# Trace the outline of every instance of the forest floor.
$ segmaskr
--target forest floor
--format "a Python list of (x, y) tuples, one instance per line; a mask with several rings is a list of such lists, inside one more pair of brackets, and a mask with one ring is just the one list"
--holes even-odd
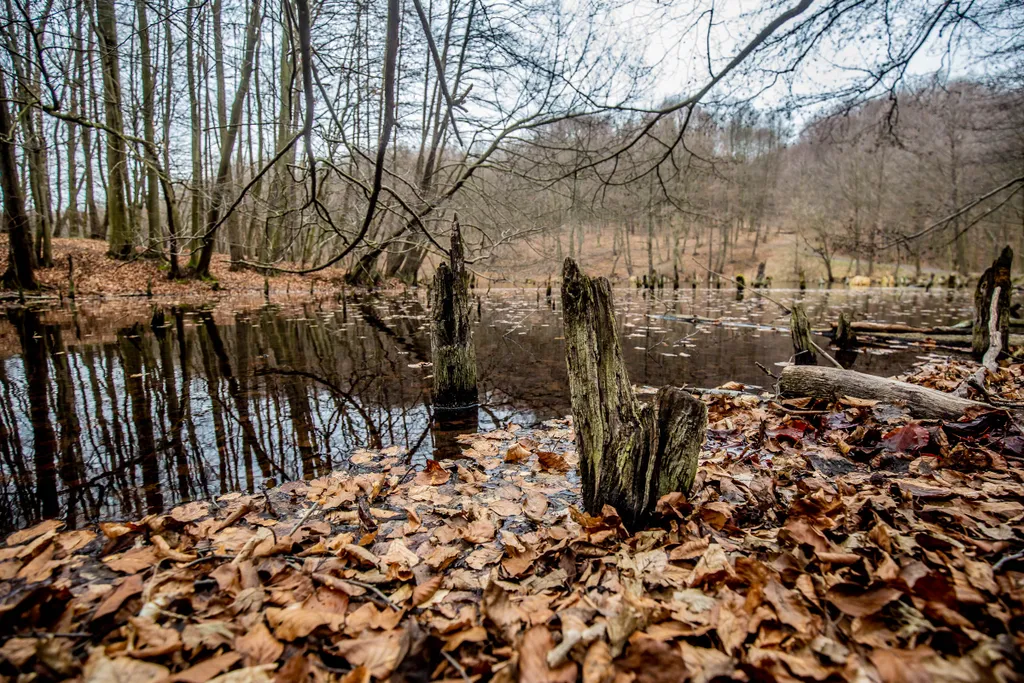
[[(353, 453), (347, 468), (320, 479), (285, 484), (258, 494), (233, 493), (146, 516), (71, 530), (55, 519), (9, 535), (0, 551), (0, 676), (97, 681), (468, 681), (613, 683), (695, 681), (1018, 681), (1024, 664), (1024, 436), (1016, 417), (1000, 411), (976, 412), (956, 422), (915, 421), (901, 407), (844, 398), (831, 403), (760, 395), (707, 397), (710, 425), (693, 494), (662, 497), (648, 529), (630, 535), (610, 508), (597, 517), (581, 513), (572, 420), (466, 436), (460, 457), (411, 470), (401, 447)], [(949, 391), (975, 368), (968, 362), (921, 364), (908, 380)], [(1008, 399), (1024, 399), (1024, 365), (1008, 365), (993, 378), (990, 392)]]
[[(55, 238), (52, 242), (54, 267), (37, 269), (37, 277), (43, 286), (43, 296), (67, 295), (70, 284), (68, 266), (70, 256), (73, 261), (76, 296), (140, 296), (150, 292), (155, 296), (171, 296), (183, 298), (205, 298), (235, 294), (263, 294), (265, 276), (250, 269), (231, 271), (229, 256), (215, 253), (211, 266), (212, 279), (208, 281), (189, 279), (169, 280), (166, 264), (156, 259), (144, 257), (140, 252), (133, 260), (121, 261), (108, 257), (106, 241), (81, 238)], [(317, 274), (303, 275), (279, 273), (268, 278), (271, 291), (276, 294), (324, 294), (338, 291), (344, 272), (342, 268), (329, 268)], [(0, 239), (0, 263), (7, 263), (7, 240), (5, 234)]]

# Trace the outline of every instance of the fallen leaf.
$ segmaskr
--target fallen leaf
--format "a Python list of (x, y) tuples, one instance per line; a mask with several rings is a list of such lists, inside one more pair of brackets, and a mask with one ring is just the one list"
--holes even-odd
[(235, 639), (234, 647), (239, 652), (248, 657), (251, 664), (267, 664), (278, 660), (284, 652), (284, 646), (269, 630), (261, 618), (255, 626), (250, 629), (244, 634)]
[(568, 471), (570, 467), (563, 456), (554, 452), (538, 451), (538, 462), (541, 469), (546, 472), (563, 473)]
[(434, 486), (438, 486), (447, 483), (450, 477), (450, 473), (436, 460), (428, 460), (425, 469), (417, 474), (414, 480), (415, 484), (423, 486), (427, 485)]
[(826, 599), (847, 615), (855, 617), (865, 617), (876, 613), (889, 603), (899, 598), (902, 594), (899, 590), (882, 585), (867, 590), (853, 583), (839, 583), (832, 586), (826, 594)]
[(505, 462), (514, 463), (522, 462), (528, 459), (532, 455), (531, 451), (517, 442), (512, 445), (506, 452), (505, 458)]
[(547, 655), (553, 647), (553, 640), (550, 632), (546, 626), (534, 626), (524, 633), (519, 648), (519, 683), (575, 683), (577, 679), (577, 666), (575, 662), (570, 661), (554, 669), (549, 668), (547, 661)]

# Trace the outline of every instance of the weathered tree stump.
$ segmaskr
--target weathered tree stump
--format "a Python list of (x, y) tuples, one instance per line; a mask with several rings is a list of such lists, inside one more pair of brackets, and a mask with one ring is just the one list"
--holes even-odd
[(592, 514), (598, 514), (607, 503), (617, 510), (627, 528), (636, 529), (642, 525), (661, 496), (674, 491), (688, 493), (695, 477), (699, 452), (707, 429), (707, 409), (703, 403), (681, 388), (665, 387), (659, 391), (653, 404), (642, 404), (636, 399), (628, 378), (615, 325), (610, 283), (604, 278), (592, 279), (581, 272), (573, 259), (566, 259), (563, 270), (562, 295), (567, 365), (585, 508)]
[(434, 275), (430, 294), (432, 311), (431, 348), (433, 367), (433, 407), (442, 409), (463, 407), (477, 403), (477, 368), (470, 319), (469, 280), (466, 273), (460, 228), (457, 219), (453, 222), (449, 263), (441, 263)]
[(834, 342), (839, 349), (849, 349), (856, 345), (857, 341), (856, 331), (850, 321), (846, 317), (844, 312), (840, 311), (838, 319), (834, 338)]
[(794, 360), (797, 365), (816, 365), (817, 359), (813, 347), (811, 337), (811, 330), (803, 304), (794, 304), (791, 311), (791, 336), (793, 343), (795, 356)]
[[(1010, 300), (1012, 286), (1010, 274), (1013, 257), (1013, 250), (1008, 246), (1002, 250), (1000, 255), (979, 279), (975, 292), (972, 344), (972, 350), (975, 356), (982, 357), (993, 345), (990, 339), (990, 328), (996, 329), (999, 336), (999, 345), (1002, 352), (1009, 352)], [(994, 310), (997, 316), (995, 324), (990, 324), (990, 318)], [(996, 303), (993, 308), (993, 301), (995, 296)]]
[(756, 290), (766, 286), (766, 262), (760, 262), (757, 271), (753, 285)]

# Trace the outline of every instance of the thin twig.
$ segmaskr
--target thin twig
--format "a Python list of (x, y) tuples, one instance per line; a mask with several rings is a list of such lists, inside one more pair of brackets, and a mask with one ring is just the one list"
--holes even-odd
[(997, 571), (1001, 569), (1006, 563), (1020, 559), (1024, 558), (1024, 552), (1019, 552), (1012, 555), (1005, 556), (1001, 559), (992, 567), (993, 571)]
[(296, 532), (309, 518), (314, 512), (318, 510), (321, 502), (317, 501), (309, 508), (291, 530), (288, 535), (290, 536), (296, 533)]
[(827, 358), (836, 368), (841, 369), (846, 369), (829, 354), (817, 344), (813, 340), (809, 340), (810, 344), (819, 352)]
[(462, 666), (448, 653), (441, 649), (442, 654), (446, 659), (458, 672), (461, 676), (463, 680), (469, 683), (470, 679)]
[(759, 362), (755, 362), (755, 365), (760, 369), (766, 374), (772, 378), (776, 380), (780, 380), (780, 377), (769, 370), (769, 369)]
[(372, 591), (374, 593), (390, 607), (396, 611), (400, 611), (400, 608), (375, 586), (369, 583), (363, 582), (358, 580), (346, 578), (344, 580), (350, 583)]

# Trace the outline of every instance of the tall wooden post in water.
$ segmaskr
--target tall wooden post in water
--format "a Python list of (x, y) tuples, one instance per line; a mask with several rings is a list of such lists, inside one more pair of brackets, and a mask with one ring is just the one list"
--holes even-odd
[(684, 390), (666, 386), (659, 391), (653, 404), (642, 404), (636, 399), (628, 378), (615, 326), (610, 283), (606, 278), (592, 279), (581, 272), (573, 259), (566, 259), (563, 270), (562, 295), (567, 368), (585, 506), (589, 513), (598, 514), (606, 504), (615, 507), (627, 528), (635, 529), (641, 526), (661, 496), (676, 491), (688, 493), (695, 478), (699, 453), (707, 429), (707, 410), (705, 404)]
[(433, 401), (435, 408), (454, 408), (474, 405), (477, 401), (477, 369), (470, 322), (469, 280), (466, 272), (460, 228), (457, 217), (453, 221), (449, 262), (440, 265), (434, 275), (430, 296), (432, 313), (431, 346), (433, 365)]

